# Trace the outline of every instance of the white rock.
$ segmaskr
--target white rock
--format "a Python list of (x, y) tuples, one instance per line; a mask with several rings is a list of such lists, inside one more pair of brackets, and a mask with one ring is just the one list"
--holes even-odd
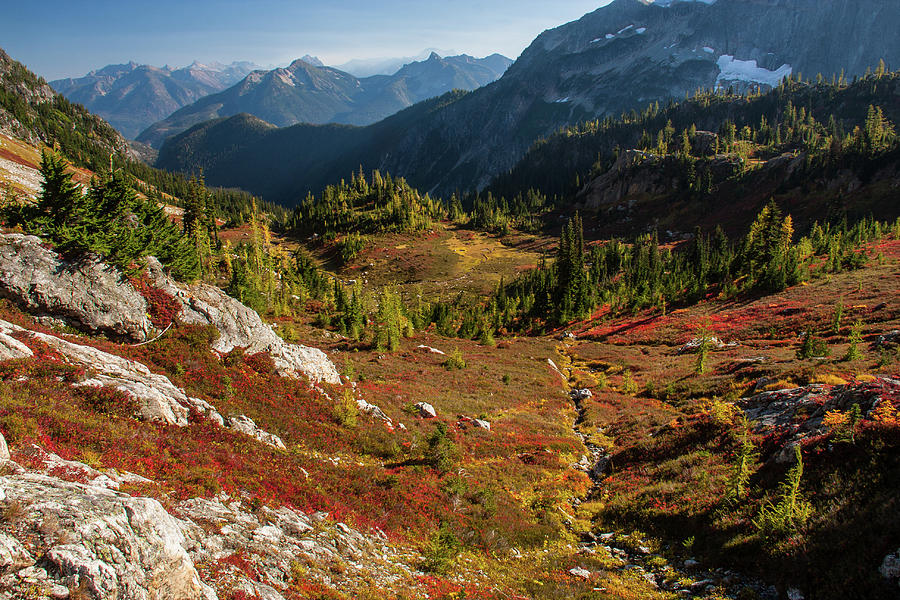
[(201, 599), (201, 588), (198, 574), (184, 547), (183, 524), (169, 515), (155, 499), (132, 497), (96, 487), (62, 481), (54, 477), (26, 473), (18, 475), (0, 477), (0, 485), (7, 493), (8, 501), (21, 503), (27, 519), (37, 522), (53, 521), (65, 533), (69, 543), (52, 546), (45, 554), (47, 562), (63, 577), (77, 575), (95, 596), (107, 598), (156, 598), (160, 600)]
[(0, 533), (0, 571), (10, 571), (34, 564), (35, 561), (27, 549), (17, 540), (5, 534)]
[(886, 579), (895, 580), (900, 578), (900, 548), (895, 553), (889, 554), (885, 557), (879, 570), (882, 576)]
[(420, 345), (416, 348), (425, 352), (440, 355), (445, 355), (445, 352), (442, 351), (435, 348), (424, 345)]
[(33, 352), (28, 346), (16, 339), (5, 333), (0, 332), (0, 362), (10, 360), (26, 358), (33, 356)]
[(101, 262), (95, 257), (89, 257), (77, 262), (64, 261), (57, 253), (42, 246), (40, 238), (19, 234), (0, 234), (0, 295), (13, 298), (31, 312), (57, 317), (92, 332), (100, 332), (141, 341), (147, 340), (154, 329), (149, 319), (147, 302), (135, 288), (115, 269)]
[(473, 423), (478, 427), (489, 431), (491, 430), (491, 426), (490, 422), (480, 419), (473, 419)]
[(585, 579), (590, 579), (592, 572), (580, 567), (576, 567), (569, 570), (569, 572), (571, 575)]
[(436, 410), (434, 408), (431, 404), (424, 402), (420, 402), (415, 405), (415, 407), (419, 412), (420, 416), (424, 418), (436, 418), (437, 416)]
[(88, 368), (96, 374), (78, 384), (97, 387), (106, 386), (113, 387), (130, 395), (139, 401), (141, 418), (182, 426), (187, 425), (187, 398), (183, 391), (174, 385), (167, 377), (153, 373), (143, 364), (104, 352), (92, 347), (80, 345), (55, 336), (27, 330), (5, 321), (0, 321), (0, 333), (24, 333), (47, 345), (58, 352), (71, 364)]
[(0, 431), (0, 461), (10, 460), (10, 453), (5, 438)]
[(179, 317), (185, 323), (214, 326), (219, 332), (219, 338), (211, 345), (214, 350), (223, 354), (237, 348), (243, 348), (250, 354), (266, 352), (271, 356), (279, 374), (292, 377), (305, 376), (315, 382), (323, 381), (340, 386), (341, 381), (337, 370), (325, 353), (318, 349), (284, 342), (269, 325), (264, 322), (256, 312), (226, 294), (218, 288), (205, 284), (184, 285), (176, 282), (164, 273), (158, 259), (147, 257), (148, 272), (154, 285), (172, 296), (182, 307)]
[(229, 428), (254, 438), (266, 444), (279, 449), (285, 449), (286, 447), (282, 440), (276, 435), (265, 431), (258, 427), (252, 419), (244, 415), (240, 415), (235, 417), (230, 417), (226, 422), (226, 426)]

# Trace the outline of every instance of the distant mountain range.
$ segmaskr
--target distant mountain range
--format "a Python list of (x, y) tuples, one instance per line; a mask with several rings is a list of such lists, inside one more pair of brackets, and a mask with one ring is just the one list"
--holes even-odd
[(354, 59), (342, 64), (332, 65), (336, 68), (360, 78), (369, 77), (375, 75), (391, 75), (407, 64), (427, 60), (433, 52), (441, 56), (452, 56), (458, 53), (451, 50), (443, 50), (435, 48), (428, 48), (415, 56), (405, 57), (390, 57), (363, 59)]
[(157, 67), (130, 62), (125, 64), (107, 66), (76, 79), (61, 79), (50, 82), (51, 86), (70, 100), (81, 104), (110, 123), (127, 138), (133, 138), (145, 128), (182, 107), (210, 94), (223, 90), (244, 78), (249, 73), (262, 67), (248, 62), (235, 62), (229, 65), (217, 63), (203, 64), (196, 62), (184, 68)]
[[(540, 34), (499, 81), (468, 94), (456, 94), (412, 108), (375, 125), (358, 129), (294, 127), (280, 130), (245, 117), (207, 123), (169, 141), (160, 153), (159, 166), (189, 172), (203, 166), (207, 181), (220, 185), (240, 187), (274, 200), (289, 202), (361, 166), (404, 176), (418, 188), (435, 193), (486, 187), (493, 178), (512, 169), (533, 143), (565, 126), (680, 99), (700, 88), (731, 87), (738, 89), (775, 86), (786, 75), (814, 78), (818, 72), (829, 78), (842, 72), (849, 79), (886, 60), (889, 66), (900, 64), (900, 4), (895, 0), (616, 0), (576, 21)], [(283, 162), (288, 147), (295, 169), (271, 166)], [(331, 148), (330, 139), (340, 140), (340, 147)]]
[(251, 114), (277, 126), (288, 126), (300, 123), (320, 124), (331, 123), (366, 125), (376, 122), (420, 101), (443, 94), (453, 89), (473, 90), (498, 79), (513, 61), (498, 54), (479, 59), (464, 55), (443, 58), (433, 52), (427, 60), (406, 64), (392, 75), (376, 75), (360, 79), (332, 67), (323, 67), (317, 58), (308, 56), (295, 61), (290, 66), (269, 71), (254, 71), (229, 89), (203, 98), (177, 111), (151, 126), (137, 136), (137, 140), (158, 148), (166, 139), (204, 121), (244, 113)]

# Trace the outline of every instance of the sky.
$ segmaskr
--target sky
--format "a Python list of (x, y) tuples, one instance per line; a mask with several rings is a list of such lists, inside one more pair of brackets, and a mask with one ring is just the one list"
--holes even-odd
[(184, 66), (196, 60), (202, 62), (247, 60), (263, 66), (282, 66), (308, 53), (321, 58), (326, 64), (338, 65), (351, 59), (414, 56), (426, 48), (442, 48), (481, 57), (496, 52), (515, 59), (541, 31), (567, 23), (606, 4), (612, 0), (332, 0), (323, 2), (306, 0), (45, 0), (3, 3), (0, 21), (0, 48), (48, 80), (80, 76), (105, 65), (135, 61), (142, 64)]

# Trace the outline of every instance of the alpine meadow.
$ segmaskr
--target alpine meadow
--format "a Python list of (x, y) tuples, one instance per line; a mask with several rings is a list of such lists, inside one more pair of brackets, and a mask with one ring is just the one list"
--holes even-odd
[(340, 0), (327, 7), (262, 0), (247, 6), (200, 0), (187, 6), (10, 6), (0, 48), (0, 600), (677, 600), (892, 600), (900, 596), (900, 70), (900, 5), (894, 0), (600, 0), (581, 19), (579, 1), (408, 6), (397, 0), (367, 7)]

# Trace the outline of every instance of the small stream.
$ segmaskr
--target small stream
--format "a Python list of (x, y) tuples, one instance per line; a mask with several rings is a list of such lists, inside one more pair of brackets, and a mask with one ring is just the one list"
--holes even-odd
[[(688, 598), (720, 597), (737, 598), (746, 597), (748, 591), (760, 600), (777, 600), (779, 595), (775, 587), (756, 579), (744, 576), (732, 570), (719, 568), (713, 569), (704, 568), (696, 559), (677, 560), (652, 552), (648, 543), (631, 535), (615, 532), (598, 533), (591, 531), (581, 536), (578, 553), (588, 555), (604, 552), (618, 563), (617, 571), (633, 571), (644, 579), (652, 586)], [(589, 437), (580, 431), (580, 426), (587, 420), (585, 402), (593, 397), (593, 392), (587, 388), (567, 390), (577, 413), (572, 428), (588, 451), (573, 468), (585, 472), (593, 484), (583, 497), (572, 499), (573, 508), (599, 495), (604, 481), (612, 466), (611, 457), (607, 450), (591, 442)], [(576, 360), (569, 352), (571, 343), (567, 339), (561, 351), (569, 360), (570, 366), (564, 369), (569, 383), (574, 383), (573, 373)], [(802, 595), (791, 597), (802, 600)], [(662, 550), (672, 547), (667, 544)], [(581, 576), (590, 572), (582, 571)]]

